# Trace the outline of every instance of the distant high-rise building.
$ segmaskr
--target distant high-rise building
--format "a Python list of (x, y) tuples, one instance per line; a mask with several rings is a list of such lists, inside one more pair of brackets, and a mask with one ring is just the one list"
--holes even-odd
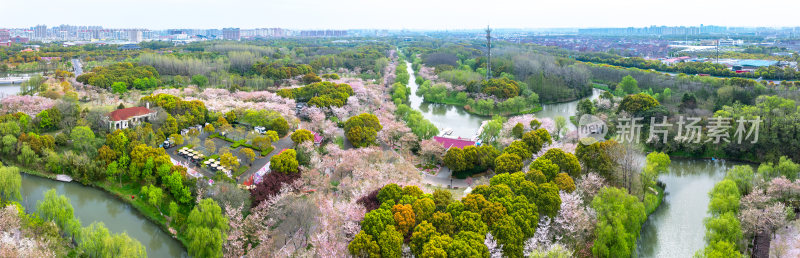
[(345, 30), (302, 30), (304, 31), (300, 31), (300, 36), (305, 37), (342, 37), (347, 36), (347, 31)]
[(129, 37), (129, 41), (136, 42), (136, 43), (144, 41), (143, 40), (143, 32), (140, 30), (138, 29), (128, 30)]
[(0, 42), (4, 42), (9, 41), (10, 37), (10, 32), (7, 30), (0, 30)]
[(238, 28), (223, 28), (222, 32), (223, 34), (223, 39), (228, 40), (235, 40), (237, 41), (241, 39), (240, 29)]
[(182, 29), (169, 29), (168, 31), (168, 35), (172, 35), (187, 34), (187, 31)]
[(47, 26), (45, 25), (38, 25), (34, 27), (34, 37), (38, 39), (43, 39), (47, 37)]
[(208, 38), (214, 39), (219, 38), (222, 34), (220, 30), (218, 29), (209, 29), (205, 31), (205, 36)]

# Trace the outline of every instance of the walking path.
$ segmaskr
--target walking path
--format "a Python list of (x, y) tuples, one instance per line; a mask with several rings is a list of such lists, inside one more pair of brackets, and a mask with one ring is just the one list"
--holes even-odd
[(75, 77), (79, 76), (84, 73), (83, 72), (81, 63), (79, 59), (75, 58), (76, 59), (72, 59), (71, 61), (73, 65), (74, 73)]
[(289, 135), (288, 135), (283, 138), (271, 144), (276, 148), (263, 158), (259, 158), (254, 161), (250, 169), (241, 175), (237, 180), (238, 184), (242, 184), (246, 181), (257, 171), (266, 165), (270, 161), (271, 157), (281, 152), (282, 150), (292, 148), (294, 147), (294, 143), (291, 139)]
[(178, 161), (182, 164), (189, 169), (196, 171), (200, 173), (205, 177), (209, 178), (213, 178), (215, 175), (209, 171), (200, 167), (200, 166), (196, 165), (189, 160), (181, 156), (176, 153), (180, 148), (181, 147), (174, 147), (167, 150), (166, 151), (166, 152), (173, 160)]
[(431, 175), (423, 172), (423, 181), (424, 183), (438, 186), (442, 187), (465, 188), (470, 186), (465, 179), (451, 178), (452, 172), (449, 168), (443, 166), (436, 175)]

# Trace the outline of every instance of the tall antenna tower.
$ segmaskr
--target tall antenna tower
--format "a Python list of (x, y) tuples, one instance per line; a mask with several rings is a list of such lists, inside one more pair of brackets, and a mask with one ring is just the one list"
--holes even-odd
[(716, 50), (716, 63), (719, 64), (719, 52), (720, 40), (722, 39), (718, 40), (717, 39)]
[(487, 46), (487, 65), (486, 80), (489, 80), (491, 77), (491, 30), (487, 24), (486, 32)]

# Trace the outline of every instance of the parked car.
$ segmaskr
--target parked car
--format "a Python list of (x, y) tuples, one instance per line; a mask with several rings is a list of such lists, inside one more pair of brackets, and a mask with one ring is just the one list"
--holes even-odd
[(256, 126), (255, 128), (254, 126), (254, 131), (257, 133), (262, 134), (266, 134), (267, 130), (265, 127), (260, 126)]

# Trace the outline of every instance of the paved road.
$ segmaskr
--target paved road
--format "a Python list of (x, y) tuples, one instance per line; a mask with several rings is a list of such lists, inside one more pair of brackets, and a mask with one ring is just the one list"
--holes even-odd
[(79, 59), (72, 59), (71, 62), (73, 65), (74, 72), (75, 78), (83, 73), (82, 66), (82, 65)]
[(443, 166), (440, 170), (436, 175), (430, 175), (426, 173), (423, 173), (423, 179), (424, 183), (425, 183), (442, 187), (446, 187), (451, 186), (452, 182), (452, 187), (465, 188), (469, 186), (466, 179), (461, 179), (451, 178), (452, 173), (449, 168)]
[(192, 163), (192, 162), (176, 153), (181, 147), (174, 147), (167, 150), (166, 149), (166, 153), (173, 159), (181, 162), (184, 164), (189, 165), (189, 168), (200, 173), (205, 177), (210, 178), (214, 177), (214, 174), (209, 171), (198, 166)]
[(257, 171), (261, 168), (268, 163), (271, 157), (281, 152), (282, 150), (292, 148), (294, 147), (294, 143), (291, 139), (289, 135), (277, 141), (272, 143), (275, 148), (271, 153), (265, 157), (256, 159), (250, 169), (241, 175), (237, 180), (238, 184), (243, 184), (248, 179)]

